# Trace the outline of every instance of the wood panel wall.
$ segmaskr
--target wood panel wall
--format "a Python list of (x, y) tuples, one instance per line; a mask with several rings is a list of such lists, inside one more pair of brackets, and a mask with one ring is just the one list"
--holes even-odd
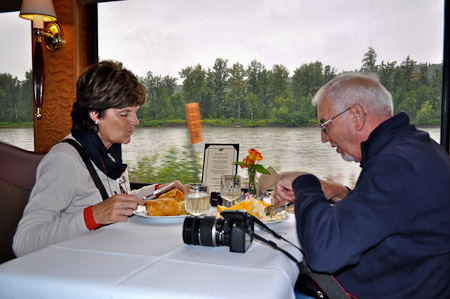
[[(79, 75), (88, 65), (88, 51), (87, 47), (88, 43), (88, 31), (87, 8), (83, 5), (81, 0), (53, 0), (54, 5), (58, 20), (57, 22), (62, 29), (65, 42), (59, 50), (52, 52), (46, 49), (44, 43), (43, 46), (45, 79), (42, 112), (42, 118), (39, 120), (34, 119), (34, 139), (35, 151), (48, 151), (51, 147), (70, 133), (70, 129), (72, 124), (70, 114), (75, 97), (75, 89), (76, 81)], [(33, 47), (35, 37), (33, 36)]]

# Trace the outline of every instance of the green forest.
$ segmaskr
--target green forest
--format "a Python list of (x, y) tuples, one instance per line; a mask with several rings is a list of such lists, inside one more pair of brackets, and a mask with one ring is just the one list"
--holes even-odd
[[(255, 59), (246, 67), (237, 62), (231, 65), (227, 59), (217, 58), (212, 68), (205, 69), (202, 65), (189, 66), (179, 71), (181, 82), (175, 77), (155, 75), (149, 70), (145, 77), (139, 78), (147, 90), (147, 100), (138, 113), (142, 126), (154, 126), (184, 124), (185, 120), (184, 103), (199, 102), (203, 124), (215, 125), (231, 125), (254, 126), (274, 125), (281, 126), (301, 126), (317, 122), (315, 108), (311, 104), (312, 97), (322, 85), (339, 74), (335, 68), (329, 65), (324, 65), (319, 61), (303, 64), (291, 72), (284, 65), (274, 65), (270, 70)], [(355, 71), (376, 73), (385, 87), (390, 91), (393, 97), (395, 113), (406, 111), (413, 122), (419, 125), (436, 125), (440, 123), (442, 72), (442, 64), (432, 65), (415, 61), (409, 55), (401, 62), (377, 61), (376, 50), (370, 47), (361, 60), (361, 68)], [(30, 70), (23, 81), (7, 73), (0, 74), (0, 124), (32, 122), (33, 117), (32, 104), (32, 75)]]

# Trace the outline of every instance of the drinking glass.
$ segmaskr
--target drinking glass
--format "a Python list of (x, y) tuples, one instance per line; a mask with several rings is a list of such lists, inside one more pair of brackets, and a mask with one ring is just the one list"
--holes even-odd
[(235, 204), (237, 204), (237, 203), (241, 196), (241, 179), (239, 175), (222, 175), (221, 177), (220, 192), (222, 199), (222, 204), (226, 207), (230, 207)]
[(187, 212), (193, 215), (201, 215), (207, 213), (209, 210), (210, 204), (209, 199), (208, 188), (206, 185), (198, 183), (185, 184), (185, 208)]

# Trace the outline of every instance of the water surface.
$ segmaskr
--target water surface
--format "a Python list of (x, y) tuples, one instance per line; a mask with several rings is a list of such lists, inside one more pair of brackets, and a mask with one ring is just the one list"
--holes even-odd
[[(247, 156), (247, 150), (254, 147), (261, 152), (264, 158), (260, 163), (267, 167), (270, 165), (278, 171), (304, 171), (313, 173), (322, 178), (330, 178), (345, 184), (351, 185), (359, 174), (360, 168), (358, 163), (344, 161), (328, 143), (322, 143), (320, 137), (320, 129), (316, 128), (241, 128), (203, 127), (203, 142), (194, 145), (194, 150), (202, 159), (205, 143), (236, 143), (240, 144), (239, 161)], [(173, 147), (180, 149), (188, 144), (188, 133), (186, 128), (137, 128), (132, 137), (132, 141), (123, 147), (125, 161), (134, 167), (138, 158), (144, 156), (150, 156), (157, 152), (164, 153)], [(0, 128), (0, 140), (7, 142), (28, 150), (33, 150), (33, 128)], [(440, 138), (440, 127), (424, 128), (425, 131), (429, 132), (432, 138), (438, 142)], [(246, 171), (239, 168), (238, 173), (246, 177)]]

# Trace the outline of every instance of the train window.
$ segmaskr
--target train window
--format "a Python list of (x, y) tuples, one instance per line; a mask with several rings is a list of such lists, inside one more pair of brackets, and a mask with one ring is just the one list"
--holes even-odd
[[(333, 76), (348, 71), (369, 71), (377, 73), (394, 98), (395, 112), (406, 111), (414, 123), (429, 132), (436, 141), (440, 141), (440, 121), (442, 72), (444, 1), (406, 0), (361, 1), (357, 0), (333, 1), (276, 0), (238, 1), (129, 0), (98, 3), (99, 58), (118, 60), (140, 77), (148, 92), (147, 102), (138, 112), (143, 127), (137, 130), (130, 146), (124, 147), (132, 166), (141, 155), (167, 151), (173, 146), (180, 148), (187, 144), (186, 127), (178, 125), (184, 118), (184, 102), (199, 102), (203, 121), (203, 142), (194, 146), (200, 154), (204, 143), (240, 143), (240, 158), (246, 156), (247, 148), (256, 148), (262, 152), (265, 166), (271, 165), (279, 171), (300, 169), (339, 179), (353, 177), (360, 171), (356, 164), (343, 162), (327, 145), (320, 142), (320, 132), (310, 125), (316, 120), (315, 110), (308, 102), (320, 86)], [(16, 102), (12, 102), (0, 92), (0, 122), (32, 117), (31, 107), (20, 104), (29, 99), (31, 92), (31, 53), (30, 24), (20, 19), (17, 12), (0, 13), (2, 49), (0, 71), (1, 89), (21, 95)], [(27, 141), (32, 150), (32, 137)]]
[[(140, 111), (141, 123), (149, 125), (169, 124), (184, 118), (183, 103), (199, 101), (204, 124), (215, 125), (203, 128), (204, 142), (241, 143), (241, 157), (245, 157), (247, 148), (255, 147), (263, 153), (264, 161), (279, 170), (307, 170), (334, 179), (351, 181), (359, 172), (358, 164), (345, 162), (327, 145), (320, 143), (320, 133), (310, 125), (316, 118), (316, 111), (310, 104), (311, 97), (321, 85), (337, 74), (349, 71), (374, 71), (393, 95), (395, 112), (406, 111), (414, 123), (424, 127), (439, 143), (441, 98), (444, 5), (443, 1), (361, 1), (357, 0), (337, 1), (277, 1), (273, 0), (255, 1), (156, 1), (133, 0), (115, 2), (99, 3), (99, 58), (118, 60), (141, 77), (148, 90), (148, 101)], [(186, 129), (177, 127), (153, 129), (148, 134), (167, 136), (169, 130), (174, 138), (159, 139), (153, 150), (157, 151), (186, 141)], [(133, 138), (134, 147), (150, 153), (150, 147)], [(200, 152), (202, 144), (196, 147)]]

